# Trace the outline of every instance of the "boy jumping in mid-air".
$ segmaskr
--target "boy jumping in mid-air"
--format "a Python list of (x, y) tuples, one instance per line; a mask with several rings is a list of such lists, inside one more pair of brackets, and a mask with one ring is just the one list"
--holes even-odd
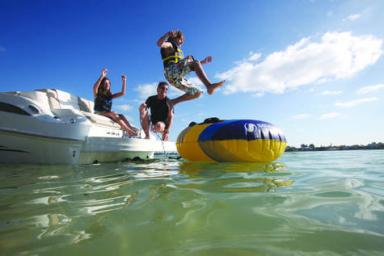
[(169, 82), (171, 84), (177, 88), (185, 92), (185, 94), (177, 98), (172, 100), (172, 104), (174, 105), (181, 102), (198, 98), (202, 93), (198, 88), (194, 86), (184, 78), (190, 71), (194, 71), (206, 87), (208, 94), (214, 94), (215, 90), (224, 84), (225, 80), (215, 83), (210, 82), (201, 64), (211, 63), (213, 57), (209, 56), (201, 61), (196, 60), (191, 56), (184, 57), (183, 53), (180, 47), (184, 42), (184, 37), (182, 31), (178, 30), (175, 31), (169, 31), (158, 40), (157, 45), (161, 48), (161, 52), (164, 68), (164, 73), (165, 77)]

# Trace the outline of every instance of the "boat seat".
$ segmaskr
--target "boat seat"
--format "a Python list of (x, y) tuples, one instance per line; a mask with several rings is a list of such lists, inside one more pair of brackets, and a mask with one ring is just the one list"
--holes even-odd
[(90, 101), (80, 97), (78, 97), (78, 105), (80, 110), (84, 112), (94, 113), (94, 102)]
[(56, 109), (71, 109), (80, 110), (78, 103), (78, 97), (76, 97), (70, 94), (69, 93), (54, 89), (48, 89), (46, 93), (49, 99), (50, 105), (51, 103), (51, 108)]
[(52, 113), (48, 99), (46, 93), (39, 91), (34, 91), (30, 92), (16, 92), (15, 95), (21, 96), (32, 100), (39, 103), (40, 104), (36, 105), (39, 108), (45, 113), (49, 114), (53, 114)]
[(74, 96), (66, 92), (54, 89), (42, 89), (47, 95), (49, 104), (53, 113), (58, 113), (57, 109), (71, 109), (77, 111), (81, 114), (88, 118), (92, 122), (101, 125), (120, 129), (120, 125), (115, 122), (109, 118), (98, 114), (95, 114), (93, 110), (94, 103), (90, 101), (80, 97)]
[(52, 112), (57, 109), (61, 109), (61, 105), (59, 100), (56, 94), (56, 92), (54, 92), (53, 90), (49, 92), (47, 92), (47, 96), (50, 107)]

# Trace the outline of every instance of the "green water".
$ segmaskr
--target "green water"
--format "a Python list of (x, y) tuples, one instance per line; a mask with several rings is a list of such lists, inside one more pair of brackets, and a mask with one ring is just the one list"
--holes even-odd
[(384, 255), (384, 151), (347, 151), (286, 153), (279, 161), (268, 165), (246, 164), (193, 164), (175, 160), (161, 160), (149, 163), (123, 163), (77, 166), (16, 166), (0, 165), (0, 255), (221, 255)]

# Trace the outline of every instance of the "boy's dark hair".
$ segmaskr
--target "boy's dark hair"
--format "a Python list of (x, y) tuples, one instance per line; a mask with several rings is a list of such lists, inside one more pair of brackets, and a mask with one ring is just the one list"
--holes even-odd
[(174, 30), (172, 34), (173, 34), (170, 39), (173, 40), (175, 40), (179, 38), (184, 38), (183, 32), (180, 30)]
[(183, 32), (180, 30), (176, 30), (175, 33), (176, 31), (175, 36), (177, 38), (179, 38), (184, 37)]

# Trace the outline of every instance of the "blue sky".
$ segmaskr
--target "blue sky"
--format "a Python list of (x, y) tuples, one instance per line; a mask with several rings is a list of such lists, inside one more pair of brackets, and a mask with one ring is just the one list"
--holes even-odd
[[(184, 53), (200, 59), (212, 54), (213, 62), (205, 66), (208, 75), (212, 81), (226, 78), (227, 84), (212, 96), (204, 94), (201, 98), (176, 106), (174, 127), (171, 132), (171, 139), (176, 139), (178, 133), (192, 121), (199, 121), (214, 116), (224, 119), (257, 119), (273, 123), (284, 132), (290, 145), (297, 146), (312, 143), (316, 145), (365, 144), (375, 141), (384, 141), (384, 77), (383, 43), (384, 37), (384, 0), (370, 0), (362, 1), (314, 0), (260, 1), (254, 0), (224, 1), (69, 1), (39, 1), (0, 0), (0, 91), (26, 91), (41, 88), (57, 88), (92, 100), (92, 86), (103, 67), (108, 68), (113, 91), (119, 91), (121, 87), (120, 74), (127, 74), (127, 95), (114, 101), (114, 110), (125, 114), (134, 125), (139, 125), (137, 107), (147, 96), (154, 93), (156, 82), (164, 80), (159, 51), (156, 45), (157, 39), (169, 30), (177, 28), (185, 32)], [(172, 88), (169, 96), (174, 97), (182, 93)], [(192, 74), (191, 81), (197, 81)]]

